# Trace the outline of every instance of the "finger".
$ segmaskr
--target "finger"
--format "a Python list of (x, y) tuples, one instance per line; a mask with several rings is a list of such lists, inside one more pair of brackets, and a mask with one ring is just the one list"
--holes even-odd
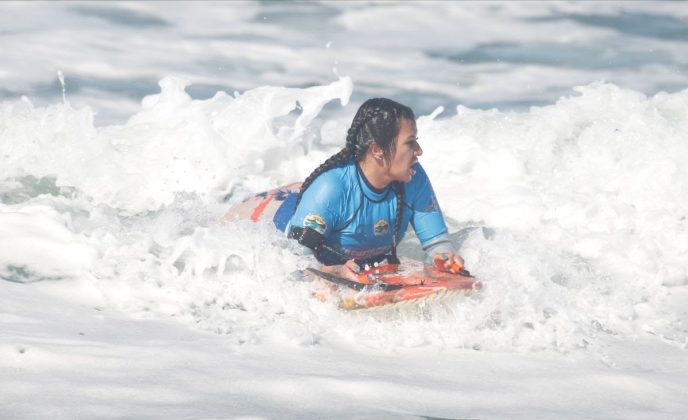
[(347, 278), (351, 280), (366, 284), (370, 281), (366, 275), (361, 273), (361, 268), (354, 260), (350, 260), (341, 266), (342, 270), (343, 277)]
[(433, 256), (433, 264), (436, 269), (441, 270), (446, 270), (445, 263), (446, 265), (446, 255), (442, 254), (437, 254)]
[(462, 269), (463, 271), (463, 260), (460, 258), (456, 258), (455, 257), (454, 262), (451, 267), (452, 272), (456, 274), (458, 274)]
[(446, 266), (447, 271), (455, 274), (460, 272), (463, 268), (463, 261), (461, 257), (457, 255), (453, 254), (451, 254), (451, 258), (447, 261)]
[(352, 259), (353, 260), (348, 260), (345, 264), (346, 267), (348, 268), (353, 272), (357, 274), (360, 273), (361, 269), (359, 265)]

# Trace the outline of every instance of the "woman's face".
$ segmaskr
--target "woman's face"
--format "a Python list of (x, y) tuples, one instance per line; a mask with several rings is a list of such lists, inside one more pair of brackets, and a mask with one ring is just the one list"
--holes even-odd
[(423, 151), (418, 142), (416, 126), (415, 121), (404, 119), (400, 120), (400, 128), (399, 133), (395, 141), (395, 149), (389, 163), (389, 175), (392, 181), (409, 182), (415, 173), (413, 166), (418, 160), (417, 158), (422, 155)]

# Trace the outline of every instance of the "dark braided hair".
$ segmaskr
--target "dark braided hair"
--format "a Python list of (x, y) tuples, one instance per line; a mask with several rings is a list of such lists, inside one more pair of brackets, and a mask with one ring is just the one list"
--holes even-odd
[[(301, 187), (294, 209), (298, 207), (303, 194), (316, 178), (324, 172), (332, 168), (355, 160), (360, 162), (365, 156), (370, 146), (374, 142), (382, 148), (384, 157), (389, 163), (396, 147), (395, 140), (399, 134), (401, 120), (415, 121), (415, 116), (412, 110), (408, 107), (386, 98), (374, 98), (368, 100), (361, 105), (354, 117), (347, 134), (345, 146), (319, 166), (305, 179)], [(404, 188), (402, 183), (394, 182), (394, 189), (397, 200), (397, 216), (395, 222), (391, 263), (398, 263), (396, 251), (398, 233), (400, 229), (403, 209)]]

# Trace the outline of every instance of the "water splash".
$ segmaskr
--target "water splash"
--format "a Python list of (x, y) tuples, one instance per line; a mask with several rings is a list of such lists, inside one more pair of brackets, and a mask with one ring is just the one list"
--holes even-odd
[[(33, 243), (43, 252), (0, 252), (6, 279), (81, 278), (99, 289), (109, 304), (138, 317), (172, 317), (197, 328), (228, 335), (240, 343), (271, 341), (304, 346), (329, 341), (379, 348), (434, 346), (512, 351), (598, 349), (604, 340), (651, 334), (679, 343), (686, 334), (665, 303), (672, 287), (686, 286), (687, 224), (685, 219), (686, 175), (681, 163), (688, 155), (684, 139), (688, 135), (687, 92), (649, 97), (608, 84), (595, 84), (578, 89), (580, 94), (522, 114), (459, 108), (458, 116), (439, 120), (440, 110), (417, 121), (425, 152), (422, 158), (453, 232), (464, 231), (462, 253), (470, 270), (486, 283), (481, 294), (379, 313), (345, 312), (311, 298), (312, 284), (296, 281), (289, 275), (310, 262), (269, 225), (239, 224), (223, 226), (216, 223), (229, 204), (249, 194), (302, 178), (342, 143), (347, 121), (319, 121), (321, 105), (336, 98), (345, 103), (351, 91), (350, 80), (307, 89), (262, 88), (232, 96), (220, 92), (204, 102), (190, 99), (180, 78), (161, 80), (161, 93), (144, 99), (142, 109), (123, 126), (94, 127), (90, 110), (58, 105), (40, 109), (24, 101), (2, 104), (0, 154), (8, 157), (1, 170), (0, 249), (12, 250), (12, 244)], [(400, 245), (400, 252), (418, 253), (411, 235)]]
[(62, 89), (62, 93), (63, 105), (67, 105), (66, 94), (66, 87), (64, 75), (62, 71), (63, 70), (58, 70), (57, 73)]

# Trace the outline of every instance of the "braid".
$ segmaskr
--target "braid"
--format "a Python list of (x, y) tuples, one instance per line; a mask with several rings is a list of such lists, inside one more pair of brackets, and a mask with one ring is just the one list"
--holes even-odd
[[(302, 183), (294, 208), (294, 213), (299, 205), (304, 193), (319, 175), (334, 167), (352, 161), (360, 161), (364, 159), (371, 145), (376, 142), (382, 149), (386, 160), (391, 159), (395, 149), (395, 140), (398, 134), (401, 120), (415, 121), (414, 113), (410, 108), (388, 99), (382, 98), (373, 98), (364, 102), (358, 110), (347, 133), (345, 147), (330, 157), (313, 171)], [(399, 263), (396, 251), (398, 238), (403, 217), (404, 197), (404, 185), (400, 182), (394, 182), (393, 186), (397, 200), (397, 208), (393, 239), (392, 254), (388, 262), (395, 264)]]
[(294, 210), (296, 211), (303, 195), (306, 190), (319, 175), (334, 167), (352, 160), (358, 160), (365, 155), (369, 146), (374, 140), (373, 136), (369, 133), (369, 129), (364, 128), (365, 124), (386, 112), (379, 107), (371, 108), (362, 108), (356, 114), (347, 134), (345, 147), (330, 157), (313, 171), (304, 181), (301, 186)]
[(391, 258), (388, 259), (391, 264), (398, 264), (401, 262), (397, 256), (398, 237), (403, 217), (403, 213), (404, 193), (405, 189), (403, 184), (399, 182), (394, 182), (394, 190), (396, 195), (397, 201), (397, 208), (395, 224), (394, 228), (392, 253)]
[(348, 142), (346, 146), (338, 152), (334, 154), (312, 172), (304, 181), (301, 186), (294, 210), (295, 211), (299, 204), (303, 195), (303, 194), (310, 185), (319, 175), (333, 167), (351, 160), (352, 156)]
[[(375, 137), (370, 127), (365, 124), (370, 121), (374, 122), (379, 116), (383, 116), (384, 119), (387, 113), (379, 107), (373, 108), (366, 108), (363, 113), (359, 117), (358, 123), (352, 139), (354, 158), (357, 160), (361, 159), (366, 153), (370, 145), (375, 141)], [(347, 137), (347, 144), (349, 141), (349, 137)], [(354, 124), (352, 124), (352, 129), (354, 128)]]

